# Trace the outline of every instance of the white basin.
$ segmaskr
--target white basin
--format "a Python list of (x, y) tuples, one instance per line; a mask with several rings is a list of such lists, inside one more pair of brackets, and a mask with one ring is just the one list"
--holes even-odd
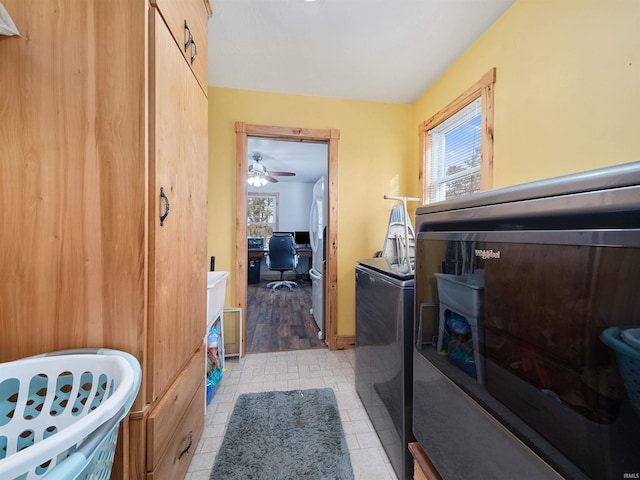
[(216, 271), (212, 272), (207, 272), (207, 332), (213, 322), (221, 313), (224, 307), (226, 291), (226, 280), (230, 273), (225, 271)]
[(209, 271), (211, 272), (207, 272), (207, 287), (210, 288), (214, 286), (220, 281), (225, 278), (229, 276), (230, 273), (225, 271)]
[(483, 292), (484, 288), (483, 284), (473, 283), (469, 282), (469, 278), (463, 276), (448, 274), (435, 273), (438, 289), (439, 301), (454, 309), (459, 313), (466, 317), (470, 316), (477, 318), (482, 317), (483, 307)]

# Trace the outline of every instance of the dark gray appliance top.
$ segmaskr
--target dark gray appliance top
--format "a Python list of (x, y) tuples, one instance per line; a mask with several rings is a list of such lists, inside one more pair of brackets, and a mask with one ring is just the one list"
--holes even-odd
[(414, 282), (414, 273), (405, 272), (407, 266), (403, 267), (395, 263), (393, 259), (389, 259), (382, 257), (375, 257), (373, 258), (365, 259), (358, 261), (358, 266), (364, 267), (374, 271), (380, 274), (402, 282), (404, 286), (413, 286)]
[(640, 185), (640, 161), (630, 163), (562, 176), (483, 192), (479, 192), (461, 197), (433, 203), (418, 208), (417, 214), (428, 213), (494, 204), (501, 204), (510, 202), (599, 190), (635, 185)]
[(461, 222), (486, 219), (517, 219), (536, 217), (567, 217), (596, 213), (602, 214), (640, 212), (640, 161), (629, 163), (498, 189), (481, 192), (419, 207), (416, 212), (416, 230), (423, 231), (430, 229), (430, 225), (451, 222)]

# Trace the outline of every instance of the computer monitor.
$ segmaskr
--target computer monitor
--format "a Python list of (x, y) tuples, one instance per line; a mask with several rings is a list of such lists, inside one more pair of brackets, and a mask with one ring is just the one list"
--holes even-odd
[(306, 245), (310, 244), (310, 235), (309, 231), (295, 231), (294, 234), (294, 243), (297, 245)]
[(264, 248), (264, 238), (257, 237), (247, 238), (248, 242), (248, 248), (251, 249), (260, 249)]

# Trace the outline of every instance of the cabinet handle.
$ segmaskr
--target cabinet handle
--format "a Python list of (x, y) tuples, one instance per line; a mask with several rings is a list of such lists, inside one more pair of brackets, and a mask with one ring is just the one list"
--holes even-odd
[(178, 460), (180, 460), (184, 455), (188, 453), (190, 448), (191, 448), (193, 442), (193, 438), (192, 431), (190, 431), (188, 435), (188, 441), (187, 445), (185, 449), (181, 451), (178, 457)]
[(196, 41), (192, 41), (192, 53), (190, 59), (190, 63), (193, 64), (196, 58), (197, 54), (197, 46), (195, 42)]
[(196, 58), (197, 54), (197, 46), (195, 40), (194, 40), (187, 23), (185, 18), (184, 25), (185, 30), (184, 49), (185, 54), (191, 46), (190, 63), (193, 64)]
[(186, 52), (191, 44), (193, 43), (193, 38), (187, 23), (187, 21), (185, 18), (184, 25), (185, 32), (184, 43), (184, 52)]
[(164, 187), (160, 187), (160, 198), (164, 200), (165, 204), (165, 208), (164, 212), (160, 216), (160, 226), (162, 227), (164, 224), (164, 222), (168, 215), (170, 210), (170, 204), (169, 200), (164, 191)]

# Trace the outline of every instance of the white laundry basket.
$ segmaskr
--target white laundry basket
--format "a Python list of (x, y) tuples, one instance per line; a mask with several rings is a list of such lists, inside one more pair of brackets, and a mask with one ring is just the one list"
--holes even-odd
[(110, 477), (119, 424), (129, 411), (139, 389), (142, 372), (137, 359), (128, 353), (106, 349), (83, 349), (56, 352), (0, 364), (0, 480), (106, 479)]

